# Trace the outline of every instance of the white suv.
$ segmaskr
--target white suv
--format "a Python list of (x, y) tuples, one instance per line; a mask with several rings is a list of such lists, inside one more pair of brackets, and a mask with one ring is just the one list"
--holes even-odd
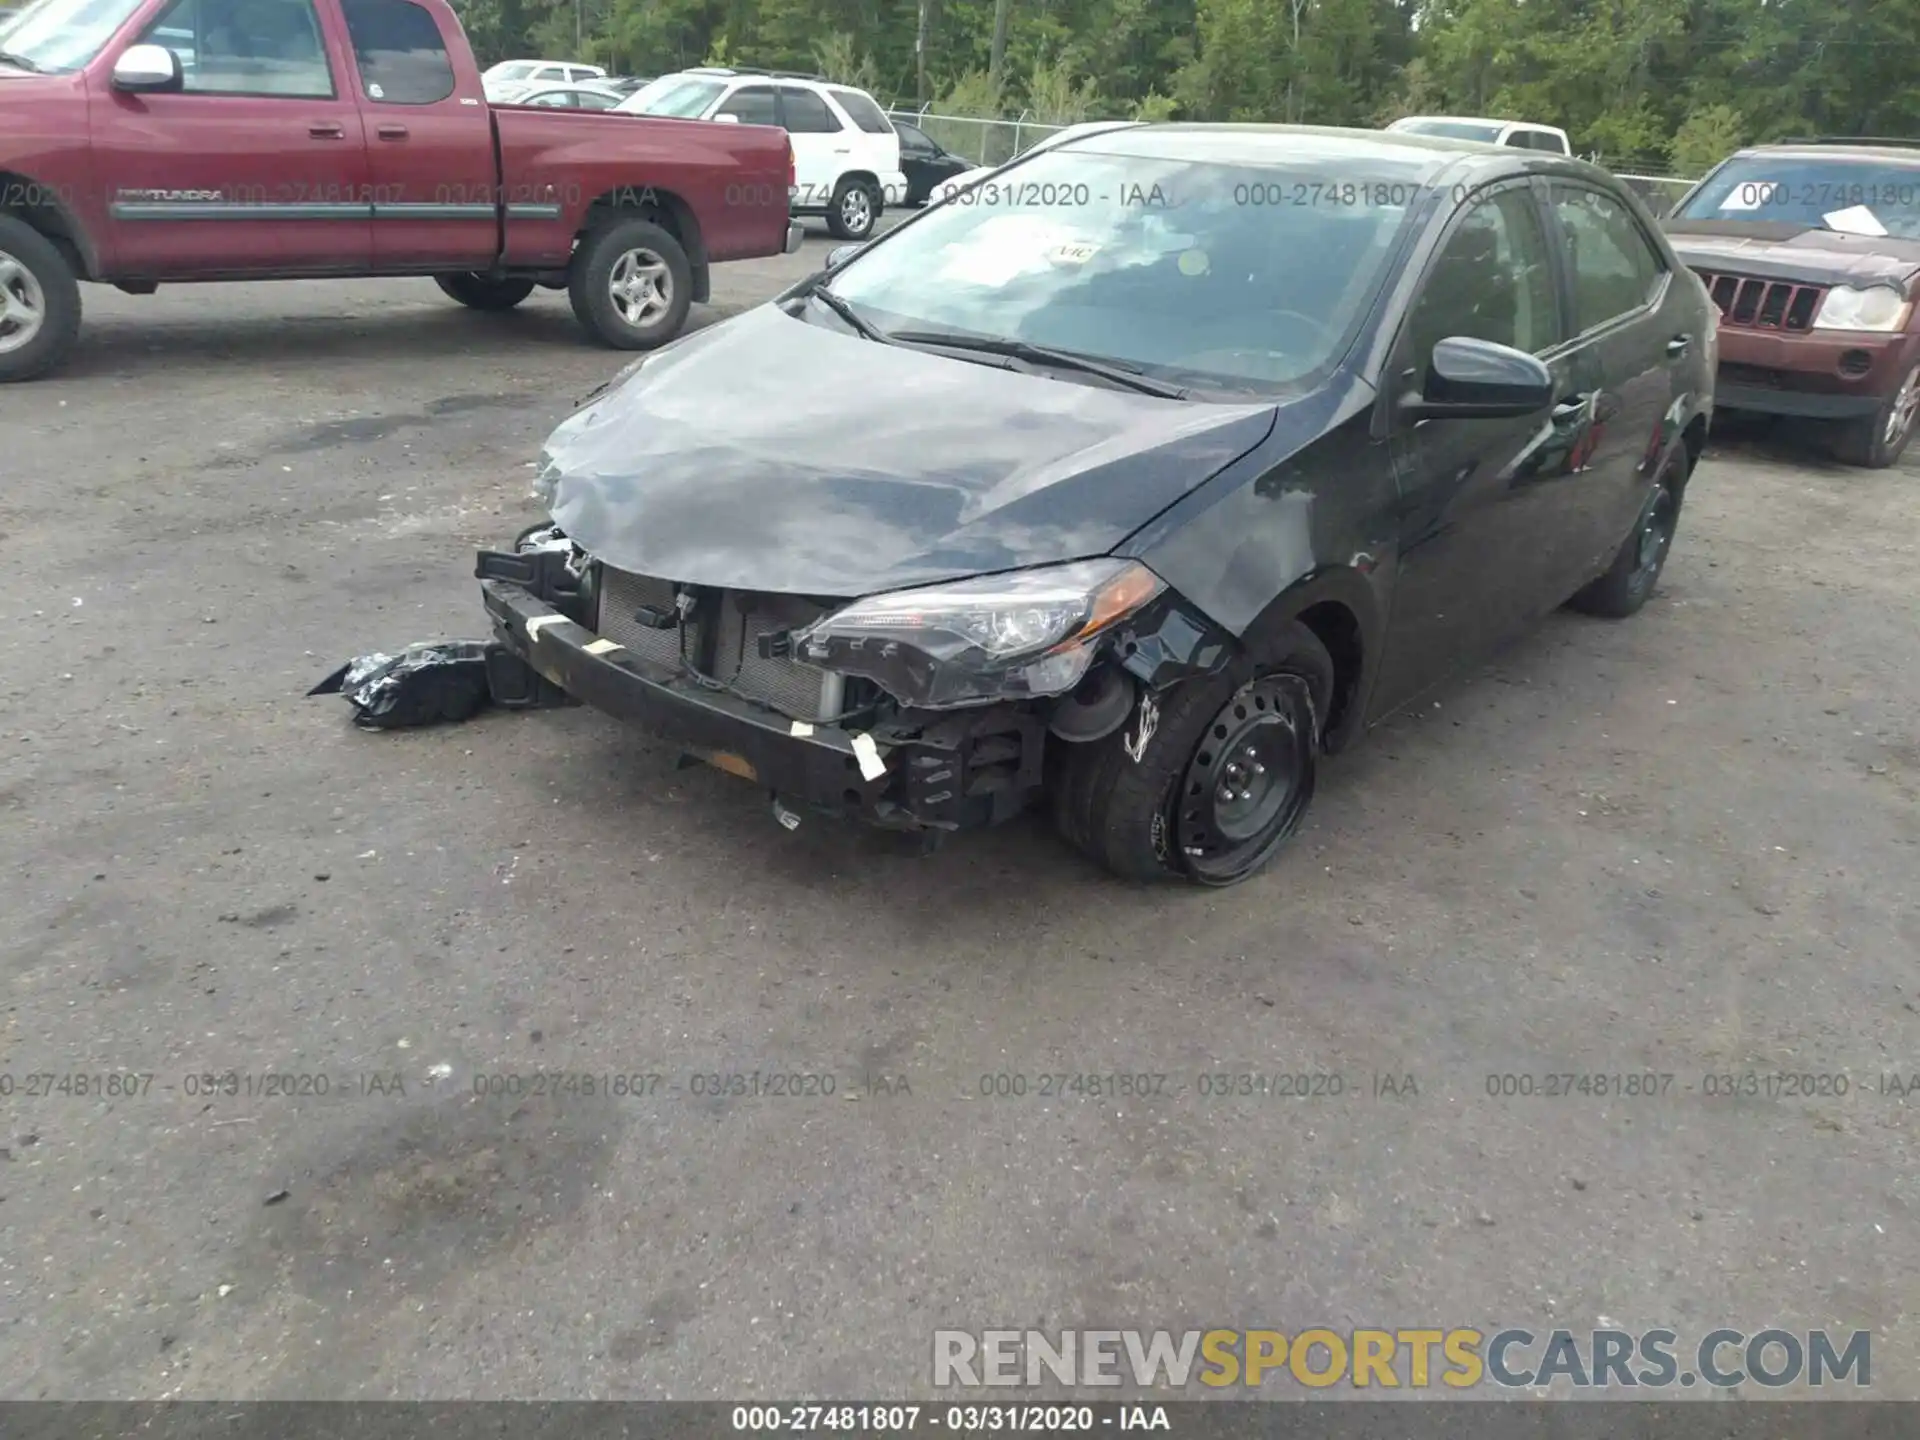
[(697, 68), (659, 77), (615, 107), (626, 113), (776, 126), (788, 131), (794, 157), (795, 182), (789, 201), (793, 215), (824, 215), (834, 236), (860, 242), (869, 237), (887, 204), (904, 205), (908, 183), (901, 168), (899, 138), (881, 107), (864, 91), (793, 73), (724, 68)]
[(1563, 129), (1534, 123), (1472, 117), (1415, 116), (1398, 119), (1385, 127), (1389, 132), (1411, 133), (1458, 140), (1465, 140), (1564, 155), (1571, 155), (1570, 139)]

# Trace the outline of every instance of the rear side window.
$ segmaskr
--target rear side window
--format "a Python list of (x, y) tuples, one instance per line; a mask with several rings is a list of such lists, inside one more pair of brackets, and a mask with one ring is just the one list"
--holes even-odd
[(861, 92), (836, 87), (831, 92), (835, 101), (861, 131), (868, 133), (882, 134), (891, 133), (895, 129), (884, 113), (873, 100)]
[(141, 40), (181, 51), (183, 43), (191, 45), (191, 64), (183, 55), (184, 91), (194, 93), (316, 99), (334, 97), (336, 93), (312, 0), (174, 0), (146, 30)]
[(782, 87), (781, 98), (786, 128), (793, 133), (827, 133), (838, 132), (843, 128), (821, 97), (813, 92), (795, 87)]
[(1556, 183), (1551, 188), (1553, 211), (1568, 250), (1574, 278), (1576, 331), (1585, 332), (1647, 305), (1658, 292), (1666, 272), (1665, 265), (1628, 208), (1619, 200), (1589, 188)]
[(743, 124), (778, 126), (780, 122), (776, 92), (772, 86), (749, 86), (735, 91), (715, 113), (735, 116)]
[(455, 71), (437, 25), (429, 12), (411, 0), (341, 0), (366, 98), (388, 104), (427, 105), (450, 98), (456, 87)]

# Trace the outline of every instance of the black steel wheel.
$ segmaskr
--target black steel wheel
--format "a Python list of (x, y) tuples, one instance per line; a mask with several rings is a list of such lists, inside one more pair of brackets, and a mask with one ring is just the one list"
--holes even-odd
[(1183, 881), (1212, 888), (1237, 884), (1262, 870), (1299, 828), (1313, 798), (1317, 759), (1337, 680), (1335, 664), (1317, 634), (1297, 621), (1248, 637), (1248, 650), (1227, 671), (1141, 696), (1121, 729), (1092, 742), (1057, 744), (1049, 783), (1056, 825), (1064, 837), (1117, 876), (1136, 881)]
[(1573, 597), (1569, 605), (1586, 613), (1611, 618), (1626, 618), (1638, 612), (1652, 595), (1672, 547), (1681, 510), (1688, 462), (1684, 445), (1671, 457), (1647, 500), (1633, 532), (1624, 541), (1607, 571)]
[(1196, 747), (1167, 817), (1185, 867), (1194, 880), (1207, 885), (1232, 884), (1254, 871), (1294, 832), (1311, 802), (1315, 778), (1313, 698), (1307, 682), (1298, 675), (1281, 674), (1252, 682), (1219, 711)]

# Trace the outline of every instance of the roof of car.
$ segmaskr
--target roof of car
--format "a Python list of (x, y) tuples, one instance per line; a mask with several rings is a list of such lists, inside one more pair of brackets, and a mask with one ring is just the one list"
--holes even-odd
[(1862, 138), (1860, 139), (1798, 140), (1746, 147), (1735, 153), (1739, 155), (1790, 155), (1806, 158), (1868, 158), (1908, 165), (1920, 166), (1920, 142)]
[(1464, 166), (1475, 177), (1506, 171), (1547, 170), (1585, 173), (1595, 168), (1568, 156), (1402, 131), (1286, 125), (1176, 122), (1134, 126), (1068, 140), (1065, 145), (1083, 149), (1123, 149), (1138, 155), (1256, 166), (1281, 165), (1307, 151), (1327, 159), (1342, 159), (1404, 169), (1411, 178), (1426, 179), (1449, 167)]

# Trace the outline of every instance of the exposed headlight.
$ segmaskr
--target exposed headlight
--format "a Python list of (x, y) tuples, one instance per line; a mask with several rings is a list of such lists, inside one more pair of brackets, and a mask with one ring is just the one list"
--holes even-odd
[(1901, 292), (1886, 286), (1860, 288), (1837, 286), (1827, 292), (1813, 321), (1813, 328), (1861, 331), (1896, 332), (1904, 328), (1911, 307)]
[(888, 593), (853, 602), (794, 637), (798, 658), (834, 671), (869, 678), (904, 704), (917, 708), (948, 708), (1001, 700), (1059, 695), (1076, 687), (1092, 663), (1100, 634), (1163, 592), (1166, 584), (1139, 562), (1120, 559), (1098, 559)]

